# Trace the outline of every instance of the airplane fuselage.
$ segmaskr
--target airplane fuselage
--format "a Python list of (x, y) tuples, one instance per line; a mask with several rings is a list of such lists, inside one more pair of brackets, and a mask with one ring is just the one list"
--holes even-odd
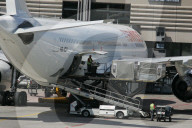
[[(0, 19), (0, 45), (6, 55), (11, 63), (24, 74), (30, 77), (40, 83), (40, 84), (47, 85), (51, 83), (56, 83), (59, 77), (65, 74), (69, 69), (72, 63), (75, 56), (82, 52), (94, 51), (104, 51), (109, 53), (103, 56), (107, 62), (114, 60), (112, 59), (135, 58), (147, 58), (147, 50), (145, 42), (141, 38), (140, 34), (131, 28), (127, 26), (110, 24), (97, 24), (93, 25), (70, 28), (50, 31), (42, 32), (29, 33), (29, 35), (22, 35), (20, 36), (13, 33), (19, 28), (17, 27), (25, 21), (30, 22), (34, 26), (38, 26), (48, 24), (52, 25), (57, 24), (69, 24), (72, 22), (78, 22), (76, 21), (71, 21), (42, 19), (19, 19), (18, 17), (6, 16), (2, 16)], [(24, 40), (21, 36), (29, 37), (33, 40)]]

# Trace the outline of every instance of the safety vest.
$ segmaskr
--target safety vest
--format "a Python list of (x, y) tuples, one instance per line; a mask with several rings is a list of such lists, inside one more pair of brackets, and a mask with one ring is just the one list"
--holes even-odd
[(27, 88), (31, 87), (30, 86), (30, 82), (27, 83)]
[(155, 106), (152, 102), (150, 105), (150, 110), (154, 110), (155, 108)]
[(92, 64), (93, 60), (90, 58), (88, 58), (87, 64), (90, 65)]

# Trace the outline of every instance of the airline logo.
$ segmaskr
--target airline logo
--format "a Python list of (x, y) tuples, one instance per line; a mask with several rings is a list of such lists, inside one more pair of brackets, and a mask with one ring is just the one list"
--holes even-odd
[(134, 31), (126, 30), (119, 30), (124, 33), (122, 34), (131, 42), (143, 42), (143, 39), (142, 41), (141, 37), (138, 32)]

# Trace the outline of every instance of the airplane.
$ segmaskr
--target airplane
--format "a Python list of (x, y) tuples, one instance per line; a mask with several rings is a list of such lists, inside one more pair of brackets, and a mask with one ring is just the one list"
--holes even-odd
[[(6, 4), (7, 14), (0, 17), (0, 46), (8, 59), (18, 71), (33, 79), (39, 84), (45, 86), (49, 86), (60, 83), (61, 78), (64, 78), (72, 74), (76, 73), (81, 62), (86, 55), (94, 54), (94, 61), (99, 60), (107, 64), (109, 68), (113, 60), (118, 59), (118, 60), (125, 59), (132, 59), (136, 60), (140, 58), (147, 58), (148, 56), (146, 45), (139, 33), (133, 29), (127, 26), (104, 23), (104, 21), (80, 21), (36, 18), (32, 17), (28, 10), (24, 0), (6, 0)], [(175, 96), (181, 100), (186, 102), (192, 99), (192, 85), (191, 81), (187, 81), (181, 76), (178, 73), (173, 80), (172, 89)], [(181, 58), (173, 57), (171, 58), (159, 58), (157, 62), (166, 61), (175, 60), (173, 61), (191, 59), (192, 57)], [(183, 75), (191, 80), (191, 69), (187, 69), (187, 73)], [(150, 62), (153, 62), (152, 58)]]

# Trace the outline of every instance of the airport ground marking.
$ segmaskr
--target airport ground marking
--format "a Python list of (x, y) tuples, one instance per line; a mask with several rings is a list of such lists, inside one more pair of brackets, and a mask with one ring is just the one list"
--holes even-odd
[[(22, 115), (24, 116), (11, 117), (12, 118), (17, 118), (15, 119), (20, 118), (33, 116), (40, 114), (41, 113), (32, 113), (34, 114)], [(0, 122), (5, 121), (10, 119), (0, 119)]]
[(20, 118), (25, 117), (34, 116), (39, 114), (41, 113), (32, 113), (34, 114), (23, 115), (25, 116), (19, 116), (15, 118)]
[(9, 119), (0, 119), (0, 123), (1, 122)]
[(70, 127), (75, 127), (82, 126), (86, 125), (86, 123), (81, 123), (83, 124), (78, 124)]

